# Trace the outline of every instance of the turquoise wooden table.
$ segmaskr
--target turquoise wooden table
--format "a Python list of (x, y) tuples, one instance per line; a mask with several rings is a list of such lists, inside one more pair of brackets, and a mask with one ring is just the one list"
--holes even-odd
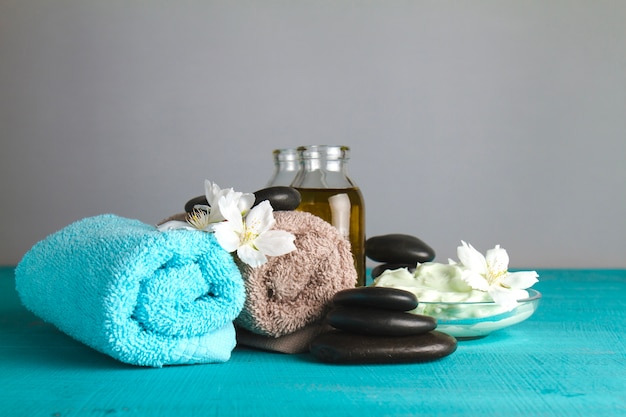
[(318, 363), (307, 354), (289, 355), (237, 348), (228, 362), (222, 364), (179, 366), (156, 369), (124, 365), (73, 340), (28, 312), (20, 303), (14, 288), (13, 268), (0, 269), (0, 415), (33, 417), (106, 416), (314, 416), (429, 416), (626, 416), (626, 270), (540, 270), (540, 282), (534, 286), (544, 294), (538, 311), (527, 321), (478, 340), (460, 342), (454, 354), (436, 362), (404, 365), (331, 365)]

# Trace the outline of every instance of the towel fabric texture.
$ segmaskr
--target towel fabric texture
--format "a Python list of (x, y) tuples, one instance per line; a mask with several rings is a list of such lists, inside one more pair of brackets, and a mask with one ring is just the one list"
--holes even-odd
[(317, 335), (316, 326), (311, 327), (312, 331), (302, 331), (303, 338), (299, 338), (297, 344), (293, 343), (293, 337), (285, 339), (288, 346), (283, 350), (277, 344), (280, 340), (270, 340), (284, 337), (315, 323), (319, 323), (329, 308), (330, 301), (336, 292), (356, 286), (357, 276), (349, 241), (342, 236), (336, 228), (320, 218), (307, 212), (293, 211), (278, 211), (273, 213), (276, 221), (274, 228), (287, 231), (295, 235), (296, 250), (285, 255), (269, 258), (268, 263), (256, 268), (251, 268), (246, 265), (240, 265), (246, 291), (246, 298), (243, 310), (235, 322), (237, 327), (267, 338), (267, 344), (261, 343), (264, 338), (239, 337), (240, 344), (248, 343), (252, 346), (289, 353), (296, 353), (293, 349), (302, 350), (302, 346), (308, 347), (307, 339)]
[(138, 220), (107, 214), (80, 220), (49, 236), (32, 247), (16, 268), (16, 288), (24, 305), (34, 313), (77, 340), (120, 361), (135, 365), (159, 367), (166, 365), (225, 362), (229, 359), (236, 343), (233, 321), (241, 311), (245, 297), (242, 276), (231, 255), (221, 248), (212, 234), (198, 231), (176, 230), (162, 232)]

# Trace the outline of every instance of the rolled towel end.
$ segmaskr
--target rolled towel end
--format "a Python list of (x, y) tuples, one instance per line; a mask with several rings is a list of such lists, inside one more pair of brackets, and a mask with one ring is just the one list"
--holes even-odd
[(228, 360), (236, 342), (233, 321), (242, 310), (245, 294), (241, 274), (231, 255), (222, 249), (211, 233), (180, 230), (161, 232), (154, 227), (135, 220), (108, 214), (83, 219), (68, 226), (34, 245), (16, 268), (16, 288), (24, 305), (34, 313), (77, 340), (120, 361), (136, 365), (159, 367), (164, 365), (221, 362)]
[(292, 333), (321, 319), (327, 311), (329, 302), (337, 291), (356, 286), (357, 276), (349, 241), (342, 236), (338, 230), (327, 222), (316, 216), (306, 212), (292, 211), (274, 212), (276, 223), (274, 228), (287, 231), (295, 235), (295, 245), (297, 250), (278, 257), (271, 257), (266, 264), (256, 268), (240, 265), (245, 285), (247, 295), (243, 310), (235, 322), (240, 327), (257, 334), (275, 338)]

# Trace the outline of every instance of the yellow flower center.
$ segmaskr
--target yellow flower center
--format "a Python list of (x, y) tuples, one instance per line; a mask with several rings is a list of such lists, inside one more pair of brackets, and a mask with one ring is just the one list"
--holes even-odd
[(253, 241), (258, 237), (258, 235), (252, 231), (250, 229), (246, 228), (244, 233), (241, 236), (241, 242), (245, 244)]
[(495, 269), (489, 266), (488, 265), (487, 271), (486, 278), (490, 286), (491, 285), (499, 283), (500, 279), (508, 273), (509, 272), (505, 269)]
[(206, 229), (209, 225), (209, 218), (208, 213), (203, 210), (198, 209), (194, 209), (192, 213), (188, 213), (186, 220), (189, 224), (197, 229), (202, 230)]

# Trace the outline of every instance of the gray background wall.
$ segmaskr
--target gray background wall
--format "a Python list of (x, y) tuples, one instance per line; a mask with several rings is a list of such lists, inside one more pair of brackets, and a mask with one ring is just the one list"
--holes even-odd
[(626, 1), (404, 1), (394, 0), (336, 1), (168, 1), (0, 0), (0, 234), (0, 264), (15, 264), (34, 242), (82, 217), (110, 212), (152, 223), (180, 210), (187, 199), (202, 193), (205, 177), (244, 192), (262, 188), (272, 172), (271, 149), (318, 142), (351, 145), (350, 175), (360, 185), (367, 201), (367, 235), (399, 232), (417, 235), (434, 247), (441, 262), (453, 256), (461, 238), (483, 251), (499, 243), (509, 251), (513, 267), (626, 267)]

